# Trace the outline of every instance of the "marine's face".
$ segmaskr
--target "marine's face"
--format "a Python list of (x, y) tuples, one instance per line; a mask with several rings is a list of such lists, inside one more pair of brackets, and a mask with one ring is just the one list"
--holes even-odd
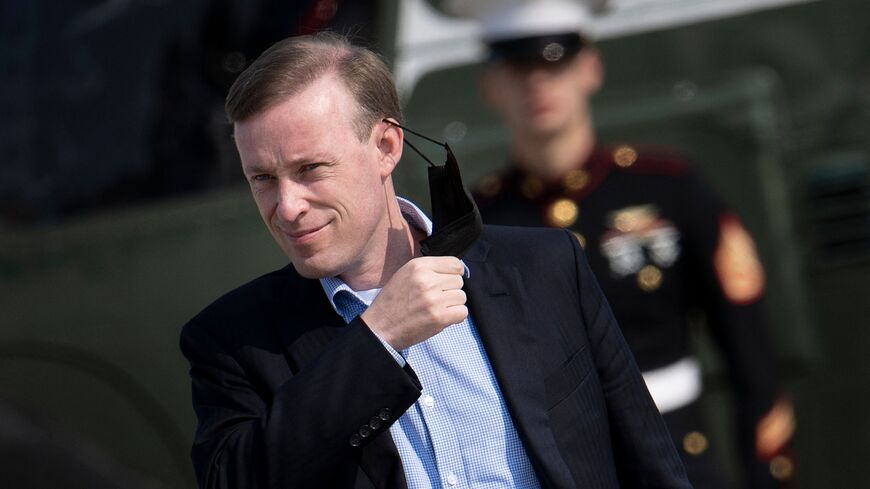
[(296, 95), (267, 109), (263, 112), (235, 125), (235, 137), (245, 174), (262, 218), (274, 238), (302, 276), (316, 278), (354, 273), (361, 268), (378, 266), (378, 252), (384, 232), (387, 198), (384, 187), (395, 163), (386, 160), (378, 145), (377, 132), (383, 132), (383, 123), (377, 124), (367, 140), (360, 142), (352, 124), (358, 106), (341, 81), (327, 74)]
[(500, 113), (514, 134), (541, 137), (553, 135), (588, 117), (588, 97), (598, 90), (601, 82), (601, 68), (594, 50), (587, 49), (568, 59), (555, 63), (522, 63), (501, 61), (492, 63), (486, 70), (481, 79), (481, 88), (488, 103)]

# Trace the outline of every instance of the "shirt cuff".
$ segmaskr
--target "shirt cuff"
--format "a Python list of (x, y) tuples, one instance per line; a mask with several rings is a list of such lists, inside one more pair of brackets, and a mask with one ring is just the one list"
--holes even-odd
[(372, 332), (394, 359), (400, 367), (404, 368), (406, 366), (407, 362), (404, 357), (400, 353), (373, 331)]

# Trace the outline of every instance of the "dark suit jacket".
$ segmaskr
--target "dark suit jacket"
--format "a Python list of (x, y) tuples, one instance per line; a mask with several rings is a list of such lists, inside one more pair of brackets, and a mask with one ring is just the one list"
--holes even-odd
[[(186, 325), (181, 336), (181, 349), (190, 362), (194, 405), (199, 421), (192, 457), (201, 488), (406, 488), (401, 462), (387, 427), (417, 400), (422, 389), (410, 365), (401, 369), (360, 318), (346, 326), (330, 305), (318, 281), (302, 278), (289, 266), (248, 283), (214, 302)], [(486, 227), (480, 240), (464, 258), (471, 274), (465, 283), (469, 308), (526, 451), (544, 488), (690, 488), (664, 424), (648, 394), (639, 371), (574, 237), (566, 231), (499, 227)], [(386, 421), (356, 447), (349, 441), (363, 426), (379, 419)]]

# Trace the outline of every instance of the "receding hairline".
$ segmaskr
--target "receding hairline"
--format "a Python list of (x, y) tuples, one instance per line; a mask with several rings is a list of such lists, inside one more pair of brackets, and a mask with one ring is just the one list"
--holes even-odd
[[(225, 106), (227, 118), (231, 123), (242, 122), (267, 110), (283, 102), (309, 87), (328, 73), (338, 74), (338, 67), (342, 60), (350, 56), (352, 46), (344, 39), (336, 35), (324, 35), (319, 38), (327, 41), (318, 41), (313, 38), (303, 37), (291, 38), (273, 45), (263, 52), (233, 83), (226, 98)], [(241, 94), (249, 94), (254, 84), (261, 86), (273, 78), (262, 74), (274, 70), (281, 62), (274, 53), (286, 48), (290, 42), (316, 49), (324, 61), (316, 66), (318, 68), (296, 79), (302, 81), (291, 85), (289, 89), (274, 90), (268, 95), (260, 98), (242, 97)]]
[[(350, 109), (354, 113), (350, 113), (347, 120), (351, 124), (351, 128), (356, 132), (356, 125), (363, 111), (361, 105), (357, 100), (345, 81), (337, 70), (331, 69), (325, 71), (315, 78), (298, 87), (291, 93), (287, 93), (270, 97), (262, 104), (258, 110), (253, 111), (243, 118), (232, 121), (233, 129), (233, 134), (238, 124), (244, 124), (259, 116), (261, 116), (281, 105), (301, 96), (315, 85), (323, 81), (330, 79), (345, 93), (350, 102)], [(335, 113), (334, 119), (338, 119), (340, 113)], [(318, 95), (323, 94), (325, 91), (318, 91)], [(342, 109), (348, 106), (340, 105), (339, 108)], [(330, 130), (329, 126), (322, 129), (325, 130)], [(329, 98), (333, 99), (336, 97), (330, 95)], [(335, 92), (330, 91), (326, 94), (331, 94)], [(347, 113), (346, 110), (341, 113)]]
[(391, 73), (384, 59), (376, 52), (365, 47), (355, 45), (346, 37), (330, 32), (321, 32), (316, 34), (285, 39), (270, 47), (241, 74), (233, 84), (228, 93), (225, 106), (228, 121), (232, 123), (243, 122), (295, 96), (326, 76), (334, 76), (350, 95), (356, 109), (353, 120), (357, 135), (361, 139), (366, 138), (374, 122), (383, 117), (393, 117), (401, 121), (401, 107)]

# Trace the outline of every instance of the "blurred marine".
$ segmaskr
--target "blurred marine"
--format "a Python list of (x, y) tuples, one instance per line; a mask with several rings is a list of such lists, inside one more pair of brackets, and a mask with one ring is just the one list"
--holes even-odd
[(482, 0), (441, 2), (441, 7), (450, 14), (479, 20), (491, 56), (480, 81), (483, 97), (502, 117), (510, 133), (511, 159), (508, 171), (482, 179), (475, 194), (485, 223), (566, 228), (580, 241), (634, 353), (650, 391), (669, 428), (695, 488), (732, 487), (717, 456), (718, 442), (710, 438), (699, 400), (703, 389), (700, 363), (690, 349), (689, 312), (702, 310), (724, 362), (736, 396), (737, 445), (746, 482), (738, 487), (776, 487), (789, 479), (793, 464), (788, 449), (794, 426), (791, 404), (779, 391), (764, 317), (765, 276), (752, 239), (738, 217), (728, 209), (691, 166), (673, 152), (624, 145), (604, 146), (597, 143), (588, 101), (601, 87), (605, 73), (598, 53), (586, 34), (591, 20), (590, 4), (583, 1)]

